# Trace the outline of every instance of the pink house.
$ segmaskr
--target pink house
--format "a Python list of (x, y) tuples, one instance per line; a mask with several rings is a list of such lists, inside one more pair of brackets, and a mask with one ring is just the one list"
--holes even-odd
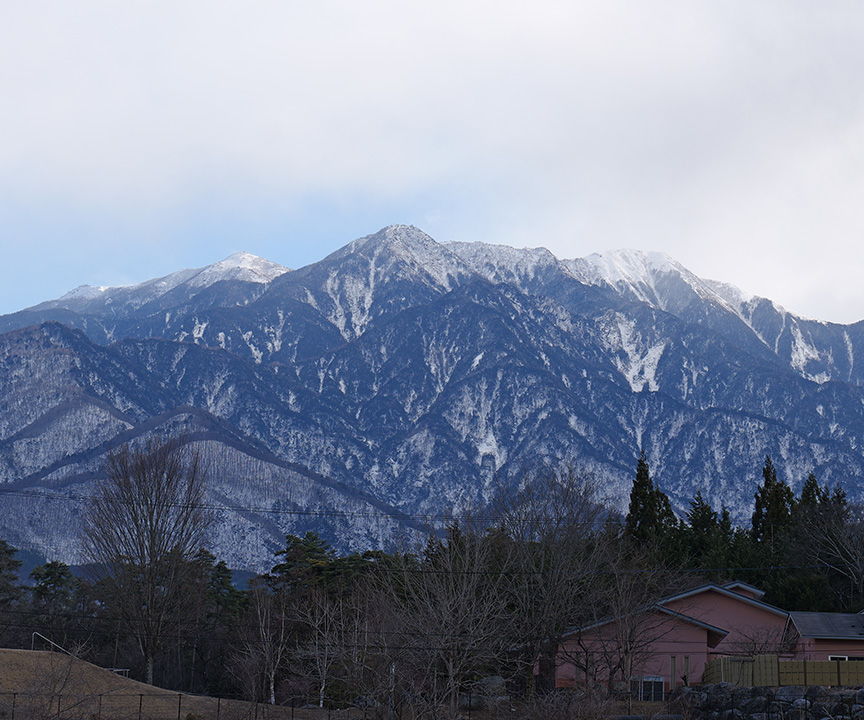
[(790, 612), (786, 632), (786, 638), (790, 647), (794, 647), (794, 659), (819, 661), (830, 660), (851, 660), (864, 661), (864, 614), (803, 612)]
[(620, 617), (607, 619), (593, 625), (571, 629), (559, 645), (554, 670), (554, 687), (570, 687), (584, 683), (601, 683), (633, 689), (644, 699), (661, 699), (664, 693), (675, 686), (700, 682), (706, 663), (715, 656), (726, 655), (776, 654), (783, 648), (789, 614), (760, 600), (764, 593), (743, 583), (731, 583), (723, 586), (707, 584), (670, 597)]

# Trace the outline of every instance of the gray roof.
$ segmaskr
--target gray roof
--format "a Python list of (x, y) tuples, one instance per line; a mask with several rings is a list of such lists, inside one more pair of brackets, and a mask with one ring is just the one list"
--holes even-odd
[(801, 637), (825, 639), (849, 639), (864, 640), (864, 616), (852, 613), (790, 612), (790, 617)]

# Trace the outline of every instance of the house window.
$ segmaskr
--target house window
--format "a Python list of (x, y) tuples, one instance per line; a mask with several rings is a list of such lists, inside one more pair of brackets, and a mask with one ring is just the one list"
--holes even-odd
[(644, 676), (631, 680), (631, 692), (635, 699), (646, 701), (662, 701), (664, 698), (664, 678), (661, 676)]
[(860, 656), (831, 655), (827, 656), (829, 661), (864, 661), (864, 657)]
[(845, 661), (848, 659), (847, 656), (843, 655), (829, 655), (828, 658), (829, 661)]

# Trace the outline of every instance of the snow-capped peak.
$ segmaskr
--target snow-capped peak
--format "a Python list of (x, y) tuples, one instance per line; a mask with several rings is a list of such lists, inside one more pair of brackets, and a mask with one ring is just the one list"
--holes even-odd
[(460, 258), (428, 235), (414, 226), (400, 225), (391, 225), (372, 235), (357, 239), (336, 254), (342, 255), (358, 252), (376, 255), (385, 249), (397, 256), (410, 266), (424, 271), (440, 286), (448, 290), (452, 289), (455, 280), (471, 274), (470, 270)]
[(594, 285), (604, 281), (612, 286), (631, 285), (641, 283), (652, 285), (654, 277), (660, 273), (690, 273), (686, 269), (666, 254), (658, 252), (646, 252), (630, 249), (622, 249), (599, 253), (595, 253), (579, 259), (564, 261)]
[(680, 290), (684, 288), (704, 299), (723, 305), (736, 312), (727, 299), (707, 282), (664, 253), (658, 252), (646, 252), (630, 249), (623, 249), (592, 254), (587, 257), (563, 261), (581, 281), (594, 285), (608, 285), (639, 300), (665, 310), (681, 299)]
[(100, 297), (105, 291), (109, 289), (109, 286), (81, 285), (64, 294), (59, 300), (70, 300), (77, 299), (90, 300)]
[(449, 242), (444, 246), (457, 255), (476, 272), (492, 282), (519, 282), (534, 279), (540, 271), (552, 268), (562, 269), (569, 274), (569, 270), (545, 247), (527, 248), (514, 248), (509, 246), (488, 244), (479, 242), (470, 243), (464, 242)]
[(207, 286), (222, 280), (238, 280), (248, 282), (267, 283), (290, 270), (276, 263), (245, 252), (237, 252), (219, 262), (207, 266), (189, 280), (189, 284), (194, 287)]
[(208, 287), (216, 282), (232, 280), (264, 284), (291, 270), (270, 261), (244, 252), (238, 252), (225, 259), (202, 268), (184, 269), (159, 278), (128, 286), (98, 286), (82, 285), (65, 294), (58, 299), (42, 303), (36, 307), (43, 309), (58, 307), (80, 310), (109, 303), (114, 309), (123, 306), (138, 308), (162, 296), (183, 285), (197, 289)]

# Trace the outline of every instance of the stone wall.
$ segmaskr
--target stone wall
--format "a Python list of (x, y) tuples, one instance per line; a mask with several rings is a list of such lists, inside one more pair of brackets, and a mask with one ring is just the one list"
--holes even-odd
[(830, 717), (836, 720), (864, 720), (864, 688), (838, 688), (791, 686), (772, 688), (763, 687), (743, 688), (726, 683), (680, 688), (669, 697), (670, 711), (701, 720), (823, 720)]

